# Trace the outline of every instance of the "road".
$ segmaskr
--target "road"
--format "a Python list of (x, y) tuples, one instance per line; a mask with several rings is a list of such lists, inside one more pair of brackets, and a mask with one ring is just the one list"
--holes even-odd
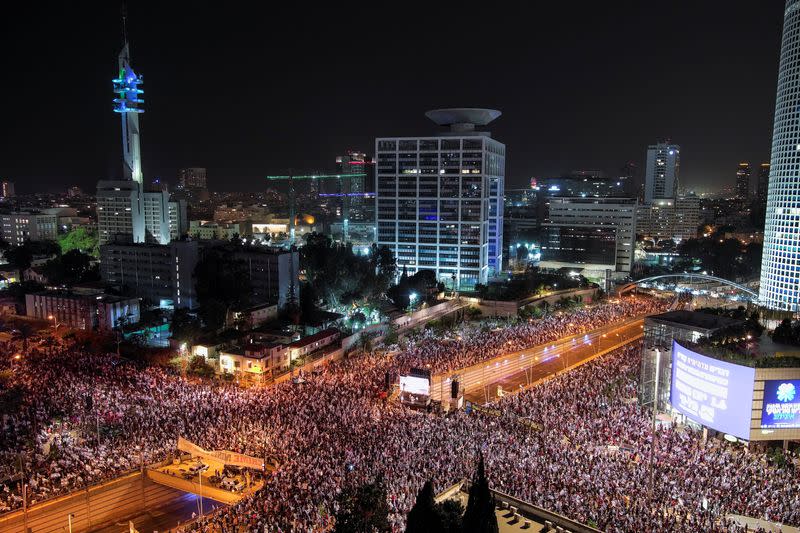
[[(136, 529), (141, 533), (149, 533), (157, 531), (166, 531), (192, 519), (192, 513), (198, 514), (198, 496), (188, 493), (159, 508), (144, 512), (131, 519)], [(91, 530), (95, 533), (128, 533), (129, 529), (128, 521), (126, 520), (113, 525)], [(222, 503), (203, 497), (203, 504), (204, 512), (208, 512), (216, 508), (226, 506)]]
[(479, 385), (467, 387), (464, 398), (469, 401), (482, 404), (494, 400), (498, 397), (498, 388), (507, 393), (526, 387), (554, 374), (566, 371), (582, 363), (601, 352), (617, 345), (628, 343), (642, 334), (644, 319), (640, 318), (618, 325), (611, 325), (588, 333), (571, 336), (561, 340), (503, 356), (508, 359), (513, 359), (523, 354), (530, 359), (532, 355), (535, 363), (523, 369), (495, 379), (483, 380)]

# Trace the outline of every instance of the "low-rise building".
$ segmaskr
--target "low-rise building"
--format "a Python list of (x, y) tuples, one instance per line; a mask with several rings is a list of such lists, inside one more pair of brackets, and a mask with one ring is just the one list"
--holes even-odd
[(307, 356), (317, 351), (335, 344), (339, 339), (340, 333), (338, 329), (334, 328), (328, 328), (312, 335), (307, 336), (296, 341), (288, 345), (289, 357), (291, 361)]
[(100, 271), (103, 281), (127, 294), (131, 294), (147, 300), (149, 304), (167, 308), (196, 308), (196, 293), (194, 279), (194, 270), (198, 261), (198, 242), (189, 240), (184, 241), (173, 241), (166, 245), (153, 244), (113, 243), (100, 246)]
[(52, 322), (57, 326), (62, 325), (73, 329), (105, 331), (110, 331), (119, 326), (138, 323), (140, 318), (139, 299), (103, 294), (78, 294), (67, 291), (43, 291), (26, 295), (26, 316)]
[(21, 282), (20, 269), (11, 264), (0, 265), (0, 289), (7, 288), (10, 284), (14, 283)]
[(192, 220), (189, 224), (188, 234), (194, 239), (207, 240), (222, 240), (229, 241), (235, 236), (245, 237), (249, 235), (249, 224), (238, 222), (225, 223), (203, 220)]
[[(294, 361), (318, 353), (326, 352), (337, 348), (340, 334), (339, 329), (331, 328), (286, 344), (273, 339), (269, 333), (252, 332), (234, 343), (229, 343), (213, 350), (219, 359), (219, 371), (224, 374), (231, 374), (259, 381), (271, 378), (276, 374), (288, 371)], [(192, 347), (192, 354), (207, 357), (212, 357), (209, 344), (199, 344)]]
[(265, 343), (251, 342), (243, 345), (220, 351), (219, 356), (220, 372), (230, 374), (242, 374), (248, 377), (258, 380), (271, 377), (275, 373), (289, 367), (288, 349), (286, 345), (275, 343)]
[(262, 303), (242, 309), (234, 309), (230, 316), (230, 321), (225, 325), (228, 327), (238, 326), (242, 329), (247, 330), (256, 328), (268, 322), (277, 318), (279, 309), (277, 303)]
[(26, 241), (55, 240), (57, 236), (58, 220), (57, 216), (42, 213), (16, 212), (17, 213), (4, 214), (0, 215), (0, 223), (2, 230), (2, 239), (13, 245), (22, 245)]
[(228, 242), (220, 241), (201, 241), (201, 256), (206, 251), (220, 250), (242, 264), (247, 275), (252, 289), (251, 300), (260, 302), (277, 303), (279, 308), (283, 308), (289, 300), (289, 296), (293, 288), (295, 301), (299, 300), (299, 255), (297, 251), (291, 251), (259, 245), (251, 246), (234, 245)]
[(696, 343), (703, 337), (709, 337), (722, 330), (740, 325), (743, 321), (713, 314), (695, 311), (677, 310), (649, 316), (645, 318), (639, 391), (639, 400), (642, 405), (651, 407), (657, 395), (660, 410), (666, 409), (669, 402), (671, 377), (671, 365), (673, 341)]

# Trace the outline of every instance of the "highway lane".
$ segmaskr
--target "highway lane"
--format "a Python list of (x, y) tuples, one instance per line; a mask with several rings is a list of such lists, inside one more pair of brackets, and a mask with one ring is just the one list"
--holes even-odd
[[(465, 400), (481, 404), (498, 399), (498, 389), (500, 394), (516, 392), (556, 374), (568, 371), (586, 362), (600, 353), (636, 340), (643, 332), (644, 318), (636, 318), (621, 324), (613, 324), (585, 334), (572, 335), (561, 340), (505, 355), (501, 359), (515, 359), (523, 356), (532, 363), (519, 370), (511, 371), (500, 376), (494, 375), (465, 386)], [(498, 363), (493, 361), (483, 365), (493, 374), (492, 365)]]

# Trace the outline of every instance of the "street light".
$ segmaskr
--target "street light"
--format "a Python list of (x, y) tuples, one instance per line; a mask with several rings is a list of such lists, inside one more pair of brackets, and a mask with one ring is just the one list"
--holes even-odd
[(48, 315), (48, 319), (53, 321), (54, 332), (56, 331), (59, 324), (58, 324), (55, 316), (51, 314), (52, 315)]
[(416, 292), (411, 292), (409, 295), (410, 308), (411, 307), (413, 307), (415, 302), (419, 296)]

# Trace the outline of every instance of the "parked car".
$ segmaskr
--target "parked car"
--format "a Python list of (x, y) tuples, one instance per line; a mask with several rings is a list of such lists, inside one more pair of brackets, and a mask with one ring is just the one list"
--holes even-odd
[(197, 463), (192, 465), (188, 468), (188, 472), (191, 474), (196, 475), (208, 469), (208, 465), (206, 465), (202, 463)]
[(234, 490), (234, 486), (235, 487), (237, 482), (235, 478), (227, 477), (226, 477), (221, 480), (220, 485), (219, 483), (220, 488), (227, 490)]

